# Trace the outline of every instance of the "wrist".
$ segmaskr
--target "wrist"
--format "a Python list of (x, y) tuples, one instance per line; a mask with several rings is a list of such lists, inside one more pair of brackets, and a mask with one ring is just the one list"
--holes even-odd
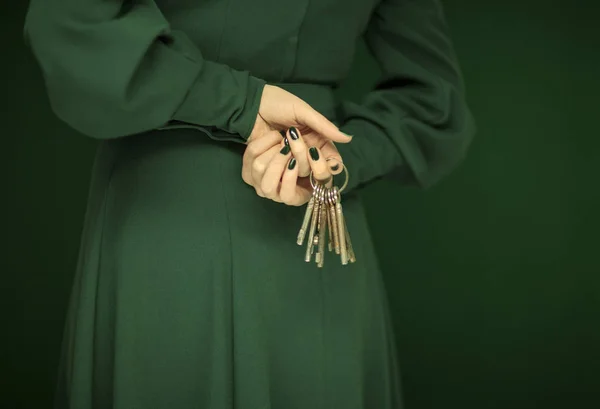
[(266, 82), (263, 80), (256, 77), (250, 76), (248, 82), (247, 99), (247, 103), (243, 113), (246, 124), (241, 128), (243, 129), (240, 134), (244, 140), (248, 141), (254, 130), (257, 124), (259, 111)]

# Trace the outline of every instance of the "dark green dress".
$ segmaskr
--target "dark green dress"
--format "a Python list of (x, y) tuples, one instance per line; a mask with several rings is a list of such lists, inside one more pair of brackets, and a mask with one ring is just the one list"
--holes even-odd
[[(392, 175), (404, 184), (431, 185), (455, 166), (465, 153), (474, 129), (464, 98), (462, 82), (438, 0), (31, 0), (26, 26), (27, 39), (43, 71), (52, 108), (61, 119), (83, 134), (101, 140), (94, 168), (78, 266), (67, 323), (57, 399), (57, 408), (144, 409), (388, 409), (401, 407), (393, 338), (382, 281), (357, 188), (383, 175)], [(356, 137), (351, 144), (338, 146), (352, 177), (343, 204), (359, 262), (344, 267), (331, 255), (321, 270), (303, 261), (303, 250), (294, 243), (304, 210), (262, 199), (241, 180), (241, 158), (258, 109), (264, 83), (276, 83), (301, 97)], [(383, 71), (379, 85), (360, 104), (336, 101), (332, 92), (349, 71), (357, 40), (363, 35)]]

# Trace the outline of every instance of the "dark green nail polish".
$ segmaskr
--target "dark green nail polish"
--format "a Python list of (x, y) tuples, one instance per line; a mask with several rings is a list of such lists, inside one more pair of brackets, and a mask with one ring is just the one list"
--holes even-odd
[(283, 130), (282, 130), (279, 132), (282, 137), (284, 140), (285, 145), (288, 146), (289, 146), (289, 141), (286, 135), (286, 132)]
[(294, 169), (294, 168), (296, 164), (296, 160), (295, 158), (291, 158), (290, 162), (289, 160), (288, 169), (290, 170)]
[(297, 140), (299, 137), (299, 135), (295, 127), (291, 127), (290, 129), (289, 127), (289, 132), (292, 139), (293, 140)]
[(319, 159), (319, 153), (316, 147), (311, 147), (309, 150), (310, 155), (313, 160), (316, 161)]
[(331, 167), (331, 168), (333, 171), (337, 171), (339, 169), (339, 165), (337, 164)]
[(290, 147), (286, 145), (286, 146), (283, 147), (280, 151), (281, 154), (283, 155), (287, 155), (290, 151)]

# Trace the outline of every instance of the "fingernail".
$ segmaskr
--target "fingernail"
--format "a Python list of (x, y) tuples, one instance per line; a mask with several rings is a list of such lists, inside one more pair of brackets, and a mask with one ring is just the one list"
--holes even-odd
[(333, 166), (330, 168), (334, 171), (337, 171), (339, 168), (339, 164), (337, 164)]
[(350, 135), (342, 132), (343, 134), (349, 138), (353, 138), (353, 135)]
[(290, 151), (290, 147), (287, 145), (283, 147), (280, 151), (281, 154), (283, 155), (287, 155)]
[(290, 135), (293, 141), (297, 140), (299, 137), (299, 135), (297, 129), (294, 127), (290, 127), (289, 130)]
[(294, 169), (294, 168), (296, 164), (296, 159), (292, 157), (290, 161), (289, 160), (288, 169), (290, 170)]
[(286, 137), (286, 132), (283, 130), (282, 130), (279, 132), (282, 137), (284, 141), (284, 144), (287, 146), (289, 146), (289, 142), (287, 136)]
[(319, 153), (316, 147), (311, 147), (309, 150), (310, 155), (313, 160), (316, 161), (319, 159)]

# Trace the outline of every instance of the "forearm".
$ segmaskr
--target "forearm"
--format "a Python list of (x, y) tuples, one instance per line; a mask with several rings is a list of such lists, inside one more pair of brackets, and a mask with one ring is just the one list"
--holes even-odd
[(103, 1), (92, 6), (83, 2), (67, 2), (55, 0), (31, 0), (26, 20), (25, 34), (43, 73), (51, 105), (57, 116), (82, 133), (100, 139), (115, 138), (167, 126), (172, 121), (180, 121), (195, 125), (216, 127), (240, 136), (241, 141), (248, 136), (255, 120), (264, 81), (249, 74), (205, 59), (199, 49), (181, 32), (173, 31), (152, 0), (140, 0), (124, 11), (122, 0)]

